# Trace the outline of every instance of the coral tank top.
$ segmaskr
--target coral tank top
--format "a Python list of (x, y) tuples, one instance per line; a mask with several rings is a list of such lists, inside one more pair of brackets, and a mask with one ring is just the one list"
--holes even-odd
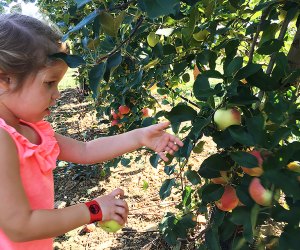
[[(0, 118), (0, 127), (6, 130), (10, 135), (14, 141), (17, 147), (20, 165), (20, 173), (23, 186), (32, 210), (43, 209), (54, 209), (54, 191), (53, 170), (56, 166), (56, 161), (60, 151), (58, 144), (54, 136), (54, 132), (50, 124), (46, 121), (42, 121), (35, 123), (30, 123), (23, 121), (20, 122), (30, 127), (36, 131), (40, 137), (41, 141), (40, 145), (32, 144), (29, 140), (19, 133), (12, 127), (6, 124), (4, 120)], [(47, 239), (16, 243), (11, 241), (4, 233), (0, 228), (0, 250), (48, 250), (53, 249), (53, 239)]]

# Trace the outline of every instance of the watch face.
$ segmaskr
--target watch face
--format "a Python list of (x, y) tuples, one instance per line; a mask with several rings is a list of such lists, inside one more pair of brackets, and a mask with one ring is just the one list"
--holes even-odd
[(98, 214), (100, 210), (100, 208), (98, 204), (93, 204), (89, 206), (89, 209), (92, 214)]

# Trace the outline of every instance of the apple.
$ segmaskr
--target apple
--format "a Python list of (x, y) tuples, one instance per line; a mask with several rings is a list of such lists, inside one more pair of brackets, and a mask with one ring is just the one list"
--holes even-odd
[(193, 71), (194, 79), (195, 81), (197, 77), (200, 73), (200, 71), (196, 64), (195, 65)]
[(118, 125), (118, 120), (114, 119), (111, 121), (111, 126), (115, 126)]
[(113, 119), (117, 120), (119, 117), (119, 115), (114, 111), (112, 111), (111, 114), (113, 118)]
[(258, 204), (264, 206), (270, 206), (272, 201), (272, 193), (271, 191), (264, 188), (261, 183), (259, 178), (255, 177), (254, 177), (250, 183), (249, 188), (249, 193), (252, 199)]
[(119, 108), (119, 110), (120, 114), (124, 115), (129, 113), (130, 112), (130, 108), (125, 105), (121, 105)]
[(229, 180), (229, 177), (227, 172), (225, 171), (220, 171), (220, 175), (221, 175), (220, 177), (212, 178), (211, 181), (212, 182), (216, 184), (227, 184)]
[(147, 41), (150, 47), (154, 47), (159, 41), (160, 40), (158, 36), (153, 32), (150, 32), (147, 37)]
[(256, 150), (252, 150), (254, 151), (247, 152), (250, 154), (256, 157), (256, 158), (258, 162), (258, 166), (253, 168), (249, 168), (245, 167), (242, 166), (243, 171), (247, 174), (251, 176), (261, 176), (263, 173), (262, 165), (263, 163), (263, 159), (260, 152)]
[(112, 232), (112, 233), (116, 232), (122, 228), (122, 225), (121, 225), (115, 221), (113, 220), (108, 220), (110, 221), (98, 222), (98, 223), (101, 228), (105, 231), (108, 232)]
[(216, 111), (214, 115), (214, 121), (216, 124), (218, 129), (222, 131), (226, 129), (228, 127), (232, 125), (240, 125), (241, 123), (241, 114), (239, 110), (235, 108), (231, 108), (227, 109), (225, 108), (221, 108)]
[(294, 172), (300, 173), (300, 162), (298, 161), (292, 161), (294, 162), (290, 162), (287, 166), (288, 169)]
[(150, 117), (152, 114), (153, 113), (151, 109), (147, 108), (144, 108), (140, 111), (142, 112), (142, 116), (143, 118)]
[(216, 201), (215, 203), (218, 208), (223, 211), (230, 211), (237, 207), (239, 200), (236, 194), (236, 192), (234, 188), (232, 186), (228, 185), (223, 188), (225, 189), (223, 194), (220, 200)]

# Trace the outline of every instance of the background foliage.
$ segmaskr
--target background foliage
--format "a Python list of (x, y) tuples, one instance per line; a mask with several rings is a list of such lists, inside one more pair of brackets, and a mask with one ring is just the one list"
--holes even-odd
[[(286, 249), (297, 249), (300, 230), (300, 191), (299, 172), (292, 171), (286, 166), (293, 161), (300, 161), (299, 124), (299, 86), (297, 80), (300, 73), (299, 68), (299, 0), (285, 0), (214, 0), (184, 0), (129, 0), (117, 1), (107, 0), (95, 1), (87, 0), (65, 1), (39, 0), (38, 4), (45, 14), (58, 25), (64, 34), (63, 39), (68, 43), (72, 55), (56, 54), (71, 66), (78, 69), (77, 79), (88, 86), (95, 101), (97, 111), (103, 122), (111, 122), (111, 111), (118, 111), (119, 106), (124, 105), (130, 108), (130, 112), (117, 120), (119, 125), (111, 126), (111, 133), (117, 133), (152, 124), (164, 117), (171, 121), (173, 131), (184, 140), (185, 145), (165, 166), (165, 172), (169, 176), (162, 184), (159, 194), (162, 200), (173, 194), (172, 190), (179, 189), (182, 197), (178, 214), (167, 213), (159, 227), (169, 245), (178, 245), (177, 238), (187, 238), (195, 241), (199, 249), (247, 249), (251, 248)], [(265, 188), (272, 192), (272, 203), (268, 206), (257, 205), (249, 194), (249, 184), (254, 177), (244, 173), (241, 167), (253, 168), (259, 163), (246, 152), (254, 149), (265, 153), (263, 157), (263, 173), (259, 178)], [(226, 171), (229, 177), (229, 183), (236, 191), (240, 204), (229, 213), (215, 207), (215, 201), (219, 200), (224, 192), (224, 185), (214, 183), (210, 180), (220, 176), (220, 171)], [(236, 107), (242, 114), (242, 125), (234, 125), (220, 132), (213, 121), (215, 111), (224, 107)], [(205, 147), (203, 136), (211, 137), (216, 144), (217, 152), (209, 157), (199, 166), (192, 168), (188, 164), (192, 151), (195, 158)], [(261, 233), (261, 226), (272, 223), (280, 225), (280, 234)], [(200, 230), (195, 221), (197, 214), (204, 214), (209, 222), (204, 230)], [(125, 158), (109, 162), (106, 166), (128, 165), (131, 160)], [(156, 111), (154, 115), (145, 119), (141, 115), (141, 111), (145, 106)], [(158, 166), (158, 157), (154, 154), (149, 158), (153, 168)]]

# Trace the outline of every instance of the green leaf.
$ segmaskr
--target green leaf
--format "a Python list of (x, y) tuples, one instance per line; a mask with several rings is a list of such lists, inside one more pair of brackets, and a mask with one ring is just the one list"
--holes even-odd
[(275, 39), (271, 39), (271, 40), (265, 42), (258, 48), (256, 52), (259, 54), (264, 55), (269, 55), (275, 52), (278, 52), (284, 44), (284, 42), (280, 40)]
[(87, 16), (86, 16), (74, 27), (67, 33), (62, 37), (62, 41), (65, 41), (68, 37), (70, 33), (77, 31), (82, 28), (86, 25), (93, 21), (98, 15), (99, 13), (97, 9), (96, 10), (92, 12)]
[(298, 249), (299, 247), (299, 239), (300, 231), (299, 226), (297, 227), (292, 227), (288, 225), (286, 225), (282, 234), (279, 240), (279, 245), (278, 249), (282, 250), (285, 249)]
[(78, 66), (86, 64), (85, 60), (80, 56), (76, 55), (70, 55), (63, 53), (58, 53), (51, 55), (50, 58), (58, 58), (63, 60), (68, 66), (68, 67), (73, 68), (77, 68)]
[(265, 136), (266, 137), (264, 129), (265, 125), (265, 120), (262, 114), (259, 114), (259, 115), (248, 118), (246, 118), (246, 120), (247, 130), (250, 132), (254, 139), (257, 144), (265, 145), (266, 140)]
[(193, 152), (195, 153), (199, 153), (203, 152), (204, 148), (205, 141), (201, 141), (193, 148)]
[(217, 230), (213, 228), (209, 228), (206, 232), (205, 235), (205, 244), (208, 248), (209, 249), (217, 250), (221, 250), (219, 236), (218, 230)]
[(191, 139), (189, 138), (185, 138), (183, 141), (184, 144), (183, 147), (181, 147), (177, 153), (180, 155), (178, 156), (185, 157), (187, 159), (188, 159), (192, 151), (193, 147), (193, 143)]
[(232, 125), (234, 126), (230, 126), (228, 129), (230, 133), (230, 134), (235, 141), (243, 145), (248, 146), (254, 146), (255, 144), (254, 140), (251, 134), (246, 131), (243, 127), (239, 126), (238, 126)]
[(153, 166), (151, 167), (157, 168), (160, 157), (158, 154), (154, 154), (150, 156), (150, 164)]
[(192, 120), (196, 117), (197, 113), (193, 108), (184, 104), (178, 104), (178, 105), (171, 109), (171, 111), (166, 113), (166, 118), (172, 122), (170, 123), (178, 123), (186, 121)]
[(174, 173), (175, 172), (175, 168), (176, 164), (175, 165), (167, 166), (164, 167), (164, 172), (168, 175), (170, 175)]
[(258, 166), (258, 161), (256, 157), (251, 154), (248, 153), (243, 151), (238, 151), (240, 152), (232, 152), (230, 153), (230, 157), (237, 163), (241, 166), (248, 168), (253, 168)]
[(180, 236), (178, 237), (185, 238), (187, 234), (187, 230), (191, 228), (194, 228), (197, 224), (197, 222), (193, 220), (193, 215), (191, 214), (187, 214), (180, 218), (177, 224), (176, 225), (175, 230), (178, 232), (183, 232), (177, 235)]
[(117, 16), (115, 17), (111, 14), (103, 10), (102, 10), (99, 15), (101, 26), (104, 32), (105, 33), (110, 36), (115, 37), (118, 35), (118, 31), (122, 22), (123, 22), (125, 16), (125, 12), (123, 11)]
[[(255, 210), (251, 214), (251, 211), (246, 207), (238, 207), (232, 211), (231, 221), (235, 224), (238, 225), (243, 225), (243, 230), (244, 228), (243, 234), (247, 241), (251, 243), (253, 240), (254, 233), (257, 216), (257, 211)], [(257, 207), (254, 208), (257, 209)]]
[(225, 171), (230, 169), (231, 167), (231, 163), (225, 158), (220, 154), (214, 154), (205, 159), (202, 163), (200, 167), (200, 169), (203, 168), (209, 168), (215, 170), (221, 171), (223, 170)]
[(121, 160), (121, 164), (124, 166), (128, 166), (130, 162), (130, 159), (126, 158), (122, 158)]
[(182, 194), (182, 203), (184, 207), (189, 206), (190, 206), (191, 202), (191, 195), (193, 190), (192, 189), (190, 186), (186, 186), (185, 189)]
[(225, 71), (224, 75), (228, 77), (233, 77), (236, 72), (242, 68), (243, 62), (243, 58), (241, 57), (235, 57), (227, 66), (225, 70)]
[(207, 97), (213, 96), (215, 92), (214, 89), (211, 88), (208, 79), (208, 77), (202, 75), (198, 75), (195, 82), (194, 81), (193, 90), (194, 94), (197, 99), (201, 101), (205, 101), (209, 98)]
[(236, 73), (235, 78), (237, 80), (241, 80), (250, 76), (254, 74), (260, 70), (261, 69), (261, 65), (259, 64), (255, 64), (251, 63), (249, 64), (248, 64), (244, 67), (242, 68)]
[(224, 187), (221, 185), (211, 184), (207, 184), (209, 185), (204, 186), (202, 190), (202, 200), (207, 203), (212, 202), (219, 200), (222, 196), (224, 192)]
[(170, 196), (172, 187), (176, 184), (174, 183), (176, 183), (174, 178), (172, 179), (168, 179), (164, 180), (164, 181), (160, 189), (159, 193), (161, 200), (163, 200), (169, 196)]
[(104, 74), (106, 67), (106, 63), (101, 63), (93, 67), (89, 73), (89, 85), (93, 93), (93, 97), (94, 99), (97, 97), (98, 93), (98, 89), (100, 81), (103, 79)]
[(205, 41), (209, 35), (211, 33), (207, 30), (202, 30), (198, 32), (193, 34), (193, 38), (197, 41), (202, 42), (200, 41)]
[(196, 185), (200, 183), (201, 181), (201, 179), (197, 172), (194, 170), (187, 170), (185, 173), (186, 176), (189, 181), (194, 185)]
[(148, 17), (153, 19), (155, 18), (163, 15), (176, 14), (176, 12), (180, 4), (180, 1), (178, 0), (166, 0), (162, 1), (158, 0), (138, 0), (138, 2), (139, 8), (147, 13)]

